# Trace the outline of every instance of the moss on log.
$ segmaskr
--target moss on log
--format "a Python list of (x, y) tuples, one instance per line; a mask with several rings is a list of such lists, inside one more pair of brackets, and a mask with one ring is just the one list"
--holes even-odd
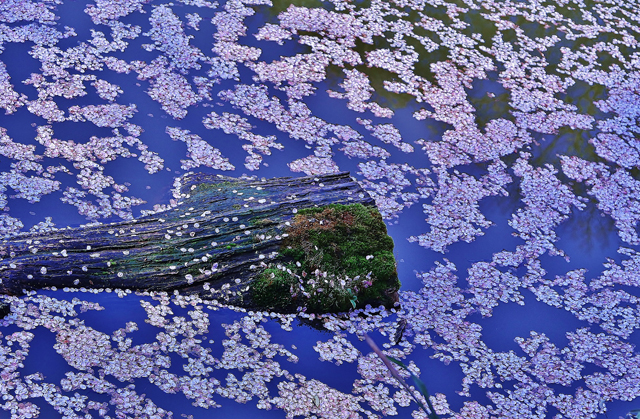
[(258, 277), (253, 286), (252, 295), (255, 303), (268, 308), (291, 309), (303, 306), (314, 312), (333, 311), (343, 311), (370, 303), (392, 302), (392, 295), (387, 295), (388, 291), (396, 292), (399, 286), (393, 249), (393, 241), (387, 234), (386, 227), (379, 212), (373, 207), (366, 207), (359, 203), (350, 205), (332, 204), (322, 207), (303, 209), (297, 213), (282, 244), (280, 254), (290, 261), (284, 265), (271, 263)]
[(231, 304), (252, 308), (264, 308), (276, 311), (291, 311), (300, 306), (315, 312), (342, 311), (367, 304), (391, 306), (396, 300), (399, 284), (393, 256), (393, 242), (372, 199), (347, 173), (324, 176), (254, 180), (201, 174), (189, 174), (181, 179), (181, 203), (172, 210), (130, 221), (57, 230), (46, 234), (25, 234), (0, 243), (0, 292), (10, 295), (44, 287), (107, 288), (165, 291), (178, 290), (183, 293), (196, 293)]

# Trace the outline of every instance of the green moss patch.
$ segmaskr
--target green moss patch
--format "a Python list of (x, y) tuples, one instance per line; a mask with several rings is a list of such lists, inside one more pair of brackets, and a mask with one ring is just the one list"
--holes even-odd
[(347, 205), (333, 204), (325, 207), (305, 209), (298, 212), (287, 232), (288, 236), (283, 242), (281, 253), (285, 258), (285, 263), (267, 268), (256, 280), (252, 288), (252, 299), (257, 306), (286, 311), (302, 306), (313, 312), (332, 312), (345, 311), (368, 304), (377, 305), (382, 304), (391, 305), (400, 286), (393, 254), (393, 240), (388, 236), (385, 224), (376, 208), (357, 204)]

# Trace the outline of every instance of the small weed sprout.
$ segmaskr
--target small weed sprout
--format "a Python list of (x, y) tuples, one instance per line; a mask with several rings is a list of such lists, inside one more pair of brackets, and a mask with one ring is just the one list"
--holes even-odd
[(627, 413), (628, 414), (624, 417), (627, 419), (640, 419), (640, 409), (634, 409)]
[[(378, 356), (392, 375), (424, 412), (428, 417), (430, 419), (439, 419), (430, 399), (430, 396), (424, 383), (403, 363), (395, 358), (386, 356), (366, 333), (364, 336), (366, 341), (372, 349)], [(409, 372), (416, 386), (427, 403), (427, 407), (416, 397), (413, 390), (402, 378), (393, 365), (394, 363)]]

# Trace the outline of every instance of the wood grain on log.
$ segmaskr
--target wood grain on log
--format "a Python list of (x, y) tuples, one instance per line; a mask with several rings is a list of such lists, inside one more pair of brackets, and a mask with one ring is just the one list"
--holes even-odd
[[(189, 174), (182, 178), (182, 202), (174, 209), (130, 221), (56, 230), (45, 234), (25, 234), (2, 242), (0, 246), (0, 293), (15, 294), (44, 287), (107, 288), (165, 291), (178, 290), (182, 293), (196, 293), (240, 306), (252, 307), (251, 285), (266, 267), (285, 262), (279, 251), (297, 212), (305, 208), (323, 207), (332, 204), (360, 204), (375, 208), (374, 201), (346, 172), (332, 175), (254, 180), (202, 174)], [(389, 304), (394, 300), (397, 286), (390, 285), (378, 302)]]

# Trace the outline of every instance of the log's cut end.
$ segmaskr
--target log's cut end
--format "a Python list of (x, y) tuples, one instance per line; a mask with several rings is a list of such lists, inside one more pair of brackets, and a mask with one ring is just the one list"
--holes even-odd
[(287, 230), (287, 236), (282, 242), (280, 250), (284, 263), (272, 263), (257, 277), (252, 285), (252, 302), (257, 306), (286, 311), (302, 307), (317, 313), (346, 311), (353, 308), (361, 308), (368, 304), (391, 306), (396, 302), (400, 285), (393, 250), (394, 244), (376, 207), (359, 204), (348, 205), (336, 204), (300, 210)]
[(348, 173), (296, 178), (250, 179), (191, 173), (179, 179), (180, 202), (174, 209), (128, 221), (62, 229), (46, 233), (24, 234), (0, 242), (0, 294), (15, 294), (44, 287), (100, 289), (110, 288), (195, 294), (230, 305), (284, 312), (290, 312), (302, 307), (311, 312), (338, 312), (367, 305), (391, 307), (397, 300), (399, 285), (393, 253), (393, 243), (374, 201)]

